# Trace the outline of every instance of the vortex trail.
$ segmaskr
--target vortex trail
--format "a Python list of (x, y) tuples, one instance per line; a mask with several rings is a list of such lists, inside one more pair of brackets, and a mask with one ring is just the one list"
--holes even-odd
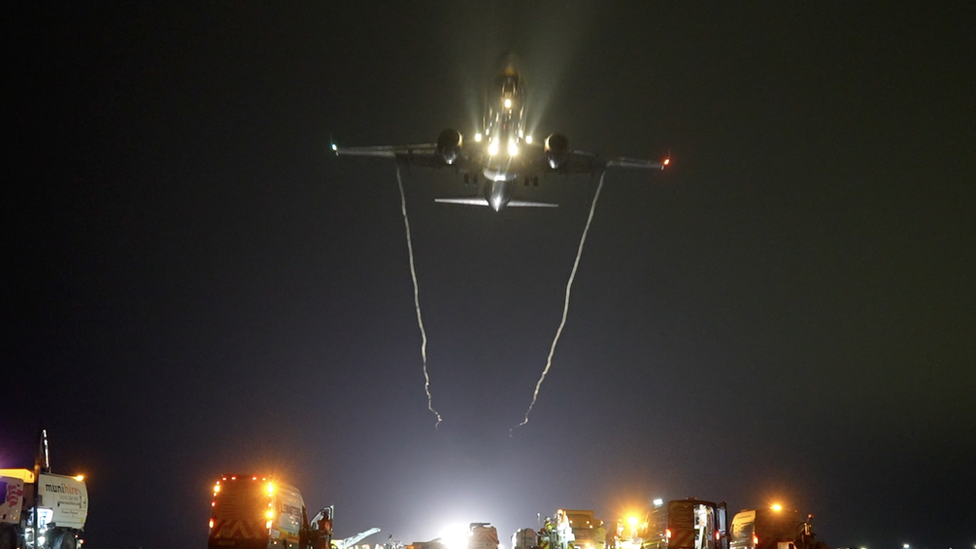
[(596, 190), (582, 235), (575, 260), (566, 288), (562, 318), (551, 346), (546, 365), (536, 385), (532, 399), (522, 422), (510, 430), (510, 437), (514, 430), (528, 423), (530, 414), (536, 402), (542, 384), (551, 367), (554, 353), (562, 331), (567, 319), (571, 294), (571, 290), (580, 261), (588, 231), (590, 227), (598, 200), (603, 186), (606, 170), (600, 176), (599, 184)]
[(427, 357), (426, 352), (427, 338), (422, 319), (419, 297), (419, 287), (415, 267), (410, 228), (407, 212), (405, 195), (402, 183), (399, 163), (396, 164), (396, 171), (398, 186), (401, 198), (401, 209), (405, 226), (410, 268), (414, 291), (414, 300), (418, 324), (422, 338), (421, 351), (423, 363), (424, 387), (427, 398), (428, 410), (436, 416), (435, 431), (443, 420), (441, 416), (432, 406), (432, 395), (430, 391), (430, 380), (427, 368)]

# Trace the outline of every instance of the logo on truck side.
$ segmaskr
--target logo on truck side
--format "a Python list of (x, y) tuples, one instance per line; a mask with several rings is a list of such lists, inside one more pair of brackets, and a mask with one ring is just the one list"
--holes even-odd
[(45, 491), (48, 492), (69, 494), (76, 495), (80, 495), (80, 490), (75, 487), (66, 485), (62, 483), (63, 484), (57, 485), (45, 484)]

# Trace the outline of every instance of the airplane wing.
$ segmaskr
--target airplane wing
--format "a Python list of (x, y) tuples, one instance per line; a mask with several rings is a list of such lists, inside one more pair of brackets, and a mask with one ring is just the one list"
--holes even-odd
[[(437, 152), (437, 145), (432, 143), (428, 144), (398, 145), (390, 146), (342, 147), (332, 144), (332, 150), (338, 156), (356, 156), (394, 159), (405, 164), (416, 166), (435, 168), (449, 166)], [(451, 166), (459, 167), (463, 161), (463, 156), (460, 160)]]
[(669, 164), (670, 158), (659, 161), (621, 157), (606, 159), (596, 154), (578, 150), (567, 151), (565, 159), (559, 167), (553, 168), (549, 165), (548, 160), (540, 149), (533, 152), (539, 156), (534, 165), (542, 167), (539, 171), (553, 173), (576, 174), (593, 174), (609, 168), (622, 168), (656, 170), (663, 170)]
[(637, 159), (621, 157), (611, 159), (606, 163), (607, 167), (635, 168), (638, 169), (664, 170), (666, 166), (670, 163), (670, 158), (667, 158), (660, 162), (642, 159)]

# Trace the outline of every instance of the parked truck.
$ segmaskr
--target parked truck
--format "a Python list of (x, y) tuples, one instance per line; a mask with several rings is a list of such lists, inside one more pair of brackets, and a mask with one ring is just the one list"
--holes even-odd
[(498, 549), (499, 541), (496, 528), (489, 523), (481, 522), (469, 523), (469, 528), (467, 549)]
[(538, 549), (540, 548), (538, 532), (531, 528), (519, 528), (513, 535), (511, 539), (511, 545), (512, 549)]
[(648, 513), (646, 519), (641, 522), (638, 537), (641, 549), (728, 549), (728, 540), (726, 528), (726, 503), (716, 504), (712, 502), (690, 498), (682, 500), (674, 500), (663, 502)]
[(42, 430), (39, 437), (38, 448), (34, 469), (0, 469), (0, 492), (5, 498), (0, 504), (0, 549), (76, 549), (81, 544), (80, 536), (84, 529), (88, 511), (88, 492), (82, 476), (69, 476), (51, 473), (46, 430)]
[(735, 515), (732, 521), (730, 545), (732, 549), (828, 549), (826, 544), (816, 541), (812, 526), (812, 515), (808, 515), (805, 519), (796, 511), (787, 510), (778, 505), (765, 509), (743, 510)]
[(300, 492), (295, 487), (269, 476), (249, 475), (223, 475), (214, 485), (208, 549), (330, 549), (332, 545), (332, 524), (335, 509), (331, 506), (321, 509), (310, 521)]

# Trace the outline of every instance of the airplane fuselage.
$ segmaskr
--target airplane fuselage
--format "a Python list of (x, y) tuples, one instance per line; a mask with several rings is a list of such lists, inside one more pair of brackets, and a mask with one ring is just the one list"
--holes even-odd
[(483, 130), (475, 136), (475, 140), (483, 145), (481, 156), (481, 171), (487, 183), (484, 187), (485, 197), (491, 207), (497, 211), (509, 203), (514, 192), (519, 173), (524, 173), (524, 161), (518, 153), (527, 139), (531, 142), (531, 137), (526, 137), (526, 122), (525, 85), (514, 64), (510, 63), (492, 82), (487, 91)]

